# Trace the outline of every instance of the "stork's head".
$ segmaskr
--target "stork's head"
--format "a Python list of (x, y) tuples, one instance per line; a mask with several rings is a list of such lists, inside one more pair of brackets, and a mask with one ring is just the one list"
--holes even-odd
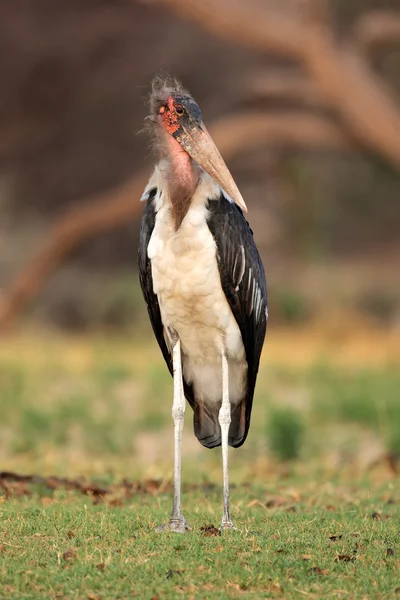
[[(156, 133), (169, 135), (177, 142), (182, 150), (217, 182), (226, 194), (241, 208), (247, 212), (247, 208), (234, 180), (214, 143), (203, 122), (200, 108), (191, 95), (182, 86), (176, 79), (158, 77), (153, 80), (150, 101), (151, 112), (149, 119), (154, 125)], [(162, 144), (165, 135), (156, 135), (157, 144)], [(164, 151), (168, 155), (168, 147)]]

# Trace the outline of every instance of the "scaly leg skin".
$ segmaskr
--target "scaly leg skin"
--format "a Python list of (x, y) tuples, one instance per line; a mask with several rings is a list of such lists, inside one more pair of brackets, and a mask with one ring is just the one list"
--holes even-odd
[(181, 353), (180, 340), (178, 339), (173, 349), (173, 368), (174, 394), (172, 411), (172, 415), (174, 422), (174, 493), (172, 514), (169, 521), (168, 525), (157, 528), (158, 532), (167, 529), (179, 533), (185, 533), (191, 529), (181, 511), (181, 450), (185, 408), (186, 407), (183, 387)]
[(224, 352), (222, 352), (222, 404), (219, 413), (219, 421), (221, 428), (222, 457), (223, 469), (223, 501), (224, 505), (223, 510), (223, 514), (220, 528), (221, 532), (231, 529), (236, 529), (231, 519), (230, 513), (229, 490), (228, 461), (228, 436), (231, 419), (231, 409), (229, 397), (229, 385), (228, 362)]

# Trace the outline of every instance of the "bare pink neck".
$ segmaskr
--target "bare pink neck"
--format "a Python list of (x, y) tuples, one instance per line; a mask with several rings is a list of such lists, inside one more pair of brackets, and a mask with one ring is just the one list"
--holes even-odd
[(199, 174), (197, 165), (193, 164), (192, 160), (188, 154), (184, 151), (180, 145), (171, 135), (167, 134), (166, 142), (169, 167), (167, 173), (169, 187), (172, 206), (172, 211), (176, 230), (179, 228), (189, 208), (194, 193), (198, 184)]

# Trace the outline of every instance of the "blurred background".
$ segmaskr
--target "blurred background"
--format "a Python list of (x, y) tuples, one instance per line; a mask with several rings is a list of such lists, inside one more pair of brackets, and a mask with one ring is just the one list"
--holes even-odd
[[(145, 134), (141, 133), (151, 78), (162, 70), (176, 75), (199, 101), (203, 115), (249, 207), (249, 219), (266, 268), (270, 302), (270, 323), (256, 399), (257, 425), (242, 454), (242, 464), (256, 450), (261, 461), (323, 456), (335, 466), (352, 459), (365, 465), (384, 457), (393, 473), (400, 448), (400, 352), (400, 12), (396, 0), (249, 0), (167, 0), (140, 2), (133, 0), (70, 0), (61, 4), (46, 0), (18, 0), (0, 3), (0, 327), (2, 334), (0, 353), (0, 456), (9, 469), (104, 470), (105, 465), (126, 464), (127, 470), (154, 468), (172, 456), (170, 413), (172, 385), (152, 336), (138, 282), (136, 260), (141, 211), (140, 196), (154, 163)], [(208, 461), (208, 454), (194, 439), (189, 421), (186, 427), (188, 450), (194, 461)]]

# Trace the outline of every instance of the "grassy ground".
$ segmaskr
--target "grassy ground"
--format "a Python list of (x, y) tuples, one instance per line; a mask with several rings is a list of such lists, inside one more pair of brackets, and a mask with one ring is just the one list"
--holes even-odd
[[(271, 333), (260, 371), (249, 440), (242, 449), (231, 452), (232, 510), (238, 531), (222, 536), (208, 526), (218, 525), (221, 515), (220, 452), (204, 450), (193, 437), (190, 408), (186, 415), (183, 468), (185, 515), (194, 529), (185, 535), (158, 534), (153, 527), (168, 520), (171, 504), (172, 447), (171, 404), (171, 380), (154, 346), (135, 347), (131, 340), (99, 338), (85, 340), (52, 338), (37, 334), (4, 340), (0, 348), (0, 470), (42, 476), (17, 482), (15, 473), (0, 474), (0, 598), (48, 598), (101, 600), (116, 598), (302, 598), (333, 598), (358, 599), (393, 598), (400, 593), (399, 481), (397, 456), (400, 452), (400, 381), (399, 362), (395, 340), (372, 335), (367, 338), (329, 339), (299, 333), (291, 336)], [(48, 475), (69, 476), (69, 481), (46, 479)]]

